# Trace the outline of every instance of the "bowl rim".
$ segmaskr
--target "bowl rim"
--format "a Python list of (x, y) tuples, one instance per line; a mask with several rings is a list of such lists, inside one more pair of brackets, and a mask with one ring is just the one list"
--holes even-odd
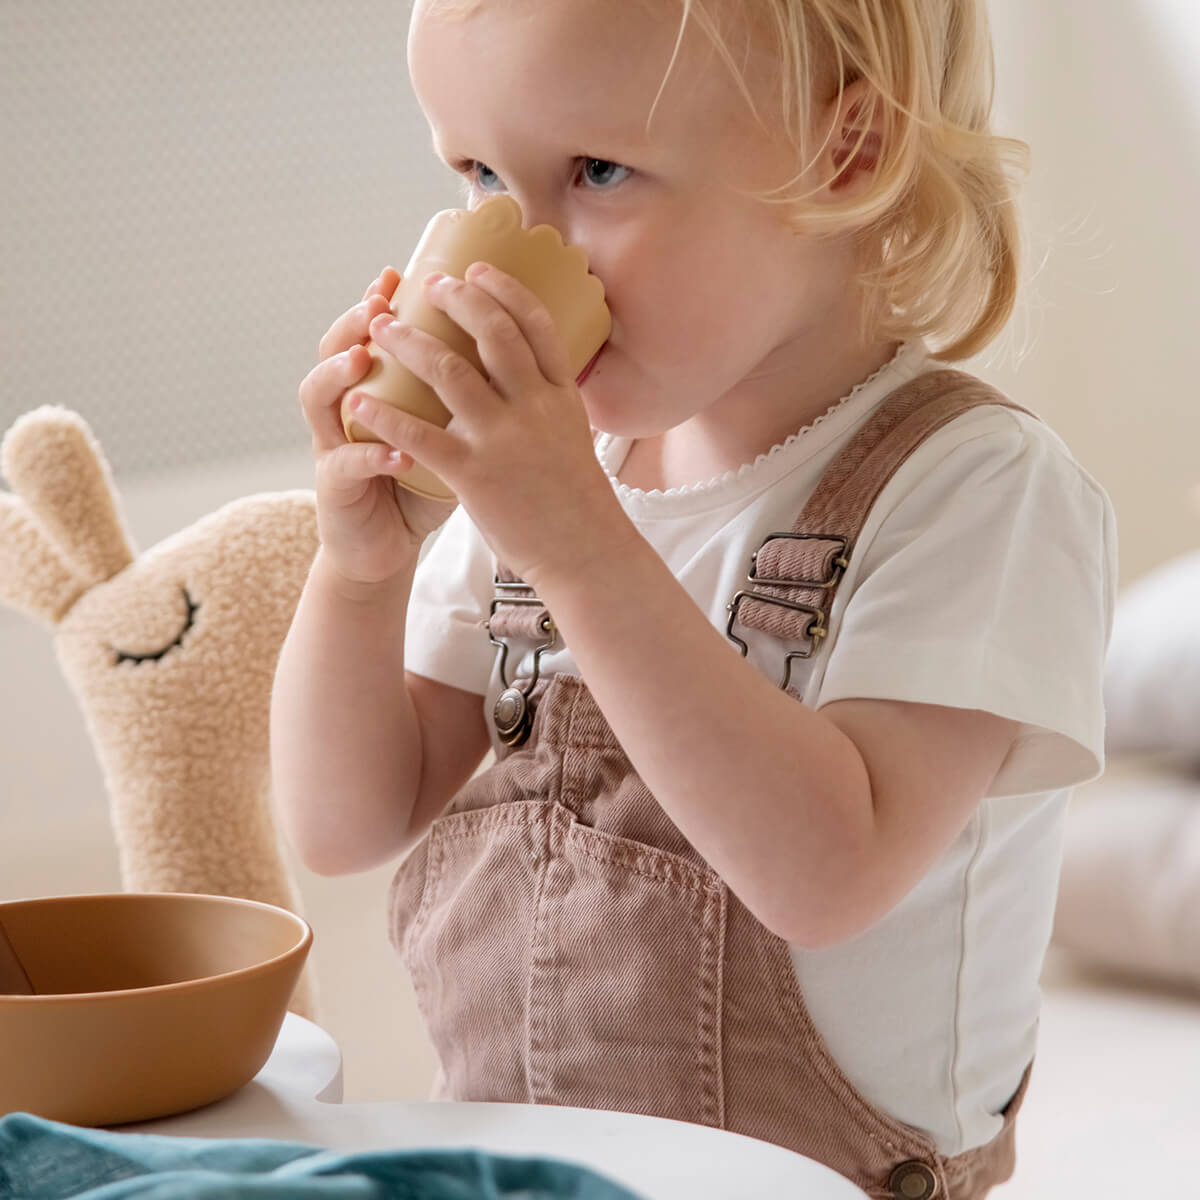
[(150, 892), (134, 891), (68, 894), (12, 899), (0, 902), (0, 920), (6, 909), (22, 905), (137, 899), (152, 897), (170, 904), (177, 899), (220, 903), (242, 907), (247, 906), (283, 915), (298, 923), (301, 932), (298, 941), (282, 953), (250, 966), (193, 979), (145, 987), (86, 992), (18, 994), (0, 994), (0, 1005), (67, 1004), (88, 1001), (96, 1003), (120, 1003), (123, 999), (195, 989), (201, 983), (220, 981), (239, 981), (266, 973), (285, 960), (297, 956), (303, 957), (312, 946), (313, 930), (305, 918), (281, 906), (245, 898), (206, 893), (182, 892)]

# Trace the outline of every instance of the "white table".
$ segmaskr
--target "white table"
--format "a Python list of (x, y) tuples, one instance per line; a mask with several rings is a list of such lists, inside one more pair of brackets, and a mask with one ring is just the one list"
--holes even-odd
[(827, 1167), (777, 1146), (740, 1135), (676, 1121), (589, 1109), (497, 1103), (385, 1102), (342, 1104), (342, 1057), (333, 1039), (314, 1024), (289, 1012), (271, 1058), (254, 1080), (227, 1099), (190, 1113), (158, 1121), (122, 1126), (121, 1131), (203, 1137), (260, 1137), (287, 1140), (349, 1152), (374, 1149), (473, 1147), (492, 1153), (553, 1157), (593, 1168), (650, 1200), (761, 1200), (765, 1197), (788, 1197), (797, 1200), (863, 1200), (865, 1193)]

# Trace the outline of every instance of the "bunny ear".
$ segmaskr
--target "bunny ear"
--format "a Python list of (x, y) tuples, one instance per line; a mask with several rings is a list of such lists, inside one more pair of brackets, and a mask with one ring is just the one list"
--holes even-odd
[(46, 624), (56, 625), (83, 591), (83, 585), (71, 572), (51, 543), (45, 531), (32, 517), (23, 501), (7, 493), (0, 493), (0, 601)]
[(42, 526), (63, 559), (85, 588), (112, 577), (134, 560), (134, 548), (119, 512), (107, 461), (85, 421), (78, 414), (58, 406), (44, 406), (17, 418), (0, 447), (0, 463), (15, 492), (27, 502), (32, 517)]

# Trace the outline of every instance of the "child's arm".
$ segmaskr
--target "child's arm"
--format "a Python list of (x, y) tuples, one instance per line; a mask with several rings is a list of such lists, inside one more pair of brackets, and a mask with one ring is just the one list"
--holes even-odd
[(298, 399), (312, 434), (316, 473), (316, 501), (321, 543), (277, 665), (271, 708), (272, 781), (278, 817), (306, 865), (326, 875), (361, 870), (391, 858), (409, 844), (474, 770), (488, 745), (480, 697), (427, 680), (405, 680), (404, 641), (409, 600), (423, 542), (449, 516), (450, 507), (394, 485), (395, 458), (386, 444), (348, 441), (340, 418), (343, 395), (369, 372), (373, 360), (364, 347), (371, 318), (386, 310), (400, 277), (389, 267), (367, 289), (362, 300), (335, 319), (318, 346), (319, 361), (300, 384)]
[(539, 577), (536, 591), (552, 613), (590, 689), (636, 769), (672, 820), (761, 922), (784, 939), (813, 947), (831, 944), (865, 929), (897, 903), (960, 832), (1009, 752), (1018, 724), (987, 712), (902, 702), (846, 699), (814, 712), (742, 659), (699, 609), (650, 545), (637, 536), (627, 541), (618, 563), (604, 557), (564, 575)]
[(743, 660), (703, 614), (625, 514), (598, 460), (566, 348), (541, 300), (506, 273), (477, 265), (462, 279), (427, 280), (427, 299), (478, 340), (488, 378), (437, 338), (380, 315), (368, 325), (373, 340), (436, 390), (453, 417), (445, 428), (382, 405), (368, 404), (358, 416), (377, 437), (432, 469), (453, 488), (493, 552), (546, 603), (630, 761), (684, 834), (766, 926), (791, 941), (817, 946), (852, 936), (886, 913), (907, 893), (967, 822), (1016, 743), (1017, 724), (982, 711), (882, 701), (852, 701), (828, 715), (803, 706)]
[(271, 704), (272, 789), (280, 822), (305, 865), (322, 875), (361, 871), (393, 858), (419, 837), (480, 762), (489, 745), (480, 697), (406, 674), (404, 666), (405, 623), (416, 561), (388, 584), (353, 588), (328, 568), (319, 551), (279, 659)]

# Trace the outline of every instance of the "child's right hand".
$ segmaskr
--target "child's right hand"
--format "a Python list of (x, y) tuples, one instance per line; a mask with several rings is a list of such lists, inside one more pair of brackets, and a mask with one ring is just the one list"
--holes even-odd
[(384, 583), (414, 563), (424, 540), (448, 518), (455, 505), (428, 499), (399, 486), (391, 476), (411, 464), (412, 458), (392, 459), (393, 447), (381, 442), (348, 442), (341, 422), (340, 407), (343, 394), (367, 374), (373, 361), (365, 348), (371, 319), (390, 308), (390, 300), (400, 280), (399, 273), (389, 267), (368, 288), (362, 301), (336, 319), (319, 343), (320, 361), (301, 383), (298, 397), (311, 432), (316, 469), (317, 518), (323, 553), (328, 565), (352, 584)]

